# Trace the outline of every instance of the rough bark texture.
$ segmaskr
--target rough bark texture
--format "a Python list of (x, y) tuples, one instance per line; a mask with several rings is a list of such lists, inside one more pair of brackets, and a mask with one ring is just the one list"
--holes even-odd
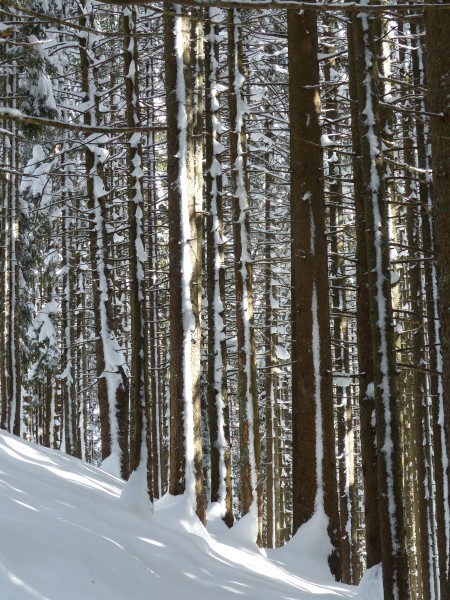
[(74, 281), (73, 264), (70, 253), (71, 238), (69, 229), (70, 225), (70, 215), (69, 200), (67, 199), (64, 209), (62, 224), (62, 240), (65, 268), (63, 279), (63, 287), (64, 291), (61, 305), (63, 338), (62, 369), (66, 376), (62, 382), (61, 391), (64, 416), (64, 426), (65, 452), (81, 459), (81, 447), (77, 422), (77, 413), (75, 389), (74, 338), (75, 330), (73, 321), (74, 311)]
[[(450, 13), (446, 11), (435, 11), (427, 12), (425, 20), (427, 44), (426, 48), (428, 87), (428, 110), (435, 115), (430, 117), (430, 132), (432, 152), (433, 182), (433, 207), (435, 231), (435, 252), (439, 306), (441, 353), (442, 351), (442, 381), (444, 405), (444, 414), (439, 416), (440, 422), (444, 421), (446, 448), (442, 448), (442, 452), (447, 454), (450, 447), (450, 193), (450, 110), (449, 106), (450, 88)], [(446, 566), (445, 572), (439, 575), (444, 581), (443, 586), (444, 594), (450, 589), (450, 536), (447, 530)], [(449, 480), (450, 474), (448, 461), (445, 468), (444, 481), (447, 488), (447, 509), (448, 511)]]
[[(144, 212), (142, 147), (141, 142), (135, 142), (131, 136), (127, 152), (128, 183), (130, 194), (128, 209), (130, 228), (129, 237), (130, 259), (130, 297), (131, 319), (131, 395), (130, 402), (133, 407), (134, 426), (131, 432), (132, 450), (130, 458), (130, 470), (136, 470), (144, 461), (147, 472), (147, 486), (149, 497), (153, 500), (153, 486), (151, 432), (148, 357), (147, 312), (144, 273), (145, 248), (144, 243)], [(139, 127), (141, 123), (141, 116), (139, 92), (139, 61), (137, 43), (135, 35), (137, 20), (136, 8), (126, 10), (123, 16), (124, 50), (124, 73), (127, 103), (126, 110), (127, 127)]]
[[(200, 325), (201, 290), (199, 283), (199, 274), (201, 270), (201, 258), (198, 241), (198, 215), (196, 211), (194, 187), (192, 91), (192, 71), (190, 67), (189, 21), (186, 16), (166, 14), (164, 18), (164, 47), (166, 72), (167, 132), (168, 160), (167, 167), (169, 218), (170, 300), (170, 318), (171, 322), (170, 339), (171, 372), (170, 389), (170, 473), (169, 492), (174, 495), (184, 494), (186, 488), (187, 468), (193, 468), (195, 479), (195, 495), (196, 513), (205, 522), (205, 504), (203, 490), (201, 434), (200, 429), (201, 410), (200, 393), (200, 346), (201, 342)], [(178, 119), (180, 104), (177, 94), (178, 67), (175, 43), (175, 19), (181, 19), (182, 35), (182, 48), (177, 49), (183, 56), (186, 97), (186, 142), (185, 153), (188, 190), (181, 190), (180, 162), (183, 158), (180, 151), (180, 124)], [(186, 459), (187, 440), (186, 433), (193, 426), (194, 450), (193, 465), (188, 465)], [(194, 323), (185, 332), (186, 322), (183, 316), (186, 309), (185, 297), (188, 292)], [(189, 239), (183, 241), (181, 215), (183, 211), (187, 211), (191, 229)], [(186, 282), (182, 264), (184, 251), (189, 252), (192, 269), (190, 281)], [(192, 399), (192, 423), (185, 422), (189, 417), (185, 412), (186, 396)], [(190, 357), (185, 357), (186, 336), (190, 336)], [(192, 389), (188, 389), (185, 376), (190, 368)], [(190, 360), (190, 365), (185, 365), (185, 360)], [(189, 292), (183, 288), (189, 284)], [(181, 206), (184, 200), (188, 206)]]
[[(110, 456), (112, 448), (111, 441), (112, 432), (110, 419), (111, 413), (117, 422), (117, 441), (120, 454), (120, 468), (122, 477), (127, 478), (129, 473), (128, 428), (128, 380), (123, 366), (117, 368), (114, 377), (116, 388), (112, 408), (108, 394), (108, 386), (105, 374), (105, 350), (103, 336), (113, 339), (113, 317), (110, 288), (101, 290), (100, 270), (106, 270), (106, 241), (108, 237), (106, 229), (106, 213), (105, 196), (99, 198), (95, 192), (94, 177), (98, 177), (106, 190), (106, 182), (103, 165), (97, 158), (95, 152), (87, 146), (85, 152), (85, 161), (87, 177), (86, 188), (88, 209), (91, 215), (89, 234), (90, 251), (93, 270), (93, 303), (95, 338), (96, 367), (98, 382), (98, 394), (102, 448), (102, 461)], [(92, 55), (87, 46), (87, 38), (81, 38), (80, 43), (80, 58), (82, 69), (82, 80), (81, 85), (85, 101), (90, 103), (90, 110), (84, 111), (84, 125), (95, 125), (98, 120), (98, 96), (92, 97), (93, 81), (95, 86), (96, 77)], [(79, 8), (81, 26), (88, 26), (82, 2)], [(101, 321), (102, 310), (104, 312), (106, 324)], [(98, 221), (94, 218), (98, 212)]]
[(372, 421), (372, 416), (374, 409), (374, 398), (367, 394), (368, 386), (373, 380), (373, 349), (370, 321), (366, 235), (361, 157), (361, 147), (358, 123), (359, 118), (357, 92), (359, 72), (359, 66), (356, 61), (352, 27), (349, 24), (348, 35), (349, 57), (349, 86), (351, 105), (352, 129), (354, 192), (356, 216), (356, 256), (357, 260), (356, 273), (357, 292), (356, 297), (357, 336), (359, 383), (360, 430), (361, 446), (361, 455), (364, 489), (365, 534), (366, 538), (366, 566), (369, 568), (381, 562), (381, 544), (379, 524), (379, 507), (377, 473), (377, 455), (375, 431)]
[(229, 103), (231, 129), (230, 136), (230, 150), (233, 203), (236, 306), (236, 317), (238, 356), (238, 393), (240, 428), (240, 472), (241, 510), (244, 515), (249, 512), (253, 502), (257, 501), (258, 527), (257, 543), (262, 544), (262, 512), (263, 508), (261, 472), (261, 455), (256, 375), (256, 354), (254, 330), (252, 268), (248, 245), (249, 233), (249, 213), (246, 139), (242, 108), (243, 99), (241, 87), (243, 78), (241, 25), (239, 11), (230, 11), (228, 15), (229, 73), (230, 86)]
[(313, 11), (305, 11), (301, 15), (296, 11), (288, 11), (289, 95), (290, 108), (291, 192), (292, 244), (293, 382), (292, 399), (293, 407), (293, 532), (312, 517), (322, 503), (329, 520), (328, 531), (334, 550), (328, 562), (335, 577), (340, 578), (338, 501), (337, 497), (330, 340), (329, 297), (327, 263), (327, 247), (325, 235), (325, 205), (323, 175), (323, 158), (321, 145), (319, 75), (317, 55), (318, 44), (316, 16)]
[[(210, 14), (207, 27), (208, 33), (205, 44), (205, 110), (206, 130), (205, 149), (207, 170), (205, 174), (206, 196), (207, 282), (208, 314), (208, 365), (207, 398), (209, 428), (211, 452), (211, 483), (210, 498), (212, 503), (224, 499), (225, 508), (224, 521), (230, 528), (233, 523), (229, 415), (227, 380), (227, 364), (225, 318), (225, 276), (223, 230), (222, 174), (219, 157), (214, 149), (220, 137), (217, 124), (220, 123), (220, 107), (217, 86), (220, 26), (215, 21), (214, 15)], [(225, 484), (225, 499), (222, 498), (222, 488)], [(223, 466), (226, 474), (223, 479)], [(221, 303), (215, 303), (218, 298)], [(224, 428), (220, 433), (219, 427)]]
[(378, 59), (381, 53), (375, 42), (381, 38), (380, 21), (361, 14), (352, 19), (357, 70), (361, 155), (368, 272), (368, 285), (374, 374), (373, 391), (375, 402), (378, 482), (379, 500), (379, 521), (383, 570), (383, 586), (386, 600), (408, 599), (410, 595), (408, 564), (405, 542), (401, 458), (402, 454), (396, 376), (395, 346), (390, 281), (389, 236), (384, 181), (384, 171), (381, 152), (380, 117), (378, 102), (379, 85), (378, 74)]

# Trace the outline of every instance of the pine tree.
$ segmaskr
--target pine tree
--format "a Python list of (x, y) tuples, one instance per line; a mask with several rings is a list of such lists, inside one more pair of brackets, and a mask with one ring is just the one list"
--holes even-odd
[(205, 505), (202, 472), (202, 452), (200, 430), (201, 405), (200, 399), (201, 289), (201, 256), (199, 252), (198, 237), (199, 216), (195, 202), (194, 186), (193, 137), (192, 72), (189, 38), (190, 25), (189, 19), (180, 8), (173, 7), (173, 14), (164, 15), (164, 43), (166, 79), (167, 124), (167, 168), (168, 190), (170, 283), (170, 316), (171, 320), (170, 339), (171, 372), (170, 405), (170, 481), (169, 490), (172, 495), (186, 494), (200, 520), (205, 522)]
[(235, 9), (228, 12), (228, 73), (230, 89), (229, 98), (230, 126), (230, 155), (233, 204), (233, 224), (235, 275), (237, 344), (238, 360), (238, 397), (239, 409), (240, 491), (241, 509), (243, 516), (253, 510), (253, 515), (257, 520), (256, 542), (262, 544), (262, 509), (261, 452), (256, 373), (256, 354), (254, 324), (252, 262), (250, 254), (249, 199), (245, 120), (246, 105), (243, 95), (243, 85), (245, 78), (243, 69), (242, 26), (241, 13)]
[(358, 85), (359, 122), (366, 239), (368, 275), (368, 295), (370, 315), (374, 380), (372, 386), (375, 407), (379, 511), (384, 593), (387, 599), (409, 598), (410, 590), (405, 538), (403, 507), (400, 427), (397, 403), (395, 350), (390, 280), (389, 245), (387, 215), (381, 147), (380, 118), (378, 100), (381, 93), (378, 66), (381, 53), (375, 41), (381, 38), (381, 24), (379, 20), (361, 12), (352, 22), (356, 57), (356, 74)]
[(293, 527), (294, 531), (316, 515), (320, 518), (325, 514), (328, 519), (328, 534), (334, 548), (328, 562), (335, 577), (340, 578), (340, 554), (335, 452), (330, 342), (330, 328), (328, 294), (327, 249), (325, 234), (325, 202), (323, 178), (323, 153), (321, 145), (320, 106), (317, 24), (315, 11), (306, 11), (301, 15), (294, 11), (288, 11), (289, 91), (291, 186), (292, 252), (292, 293), (293, 345), (292, 399), (293, 439)]
[(448, 459), (450, 444), (450, 272), (450, 237), (449, 233), (450, 217), (449, 187), (450, 167), (450, 116), (449, 109), (450, 87), (450, 49), (446, 41), (450, 33), (450, 15), (448, 11), (433, 10), (426, 13), (426, 63), (428, 82), (427, 108), (430, 112), (430, 135), (432, 151), (433, 183), (433, 205), (436, 247), (435, 252), (437, 272), (437, 289), (439, 302), (440, 336), (442, 356), (442, 378), (443, 414), (438, 415), (441, 425), (443, 420), (445, 433), (440, 446), (441, 455), (436, 458), (444, 467), (443, 477), (444, 493), (444, 523), (439, 522), (438, 526), (445, 528), (447, 540), (445, 563), (445, 573), (440, 573), (442, 593), (447, 593), (450, 586), (450, 534), (449, 515), (450, 473)]
[(223, 189), (221, 155), (224, 148), (220, 142), (222, 130), (218, 78), (220, 33), (223, 16), (222, 12), (216, 9), (209, 9), (206, 27), (207, 31), (205, 47), (205, 117), (206, 121), (205, 136), (205, 153), (206, 163), (205, 184), (207, 262), (208, 338), (208, 376), (207, 401), (208, 405), (211, 463), (211, 502), (218, 502), (221, 508), (222, 518), (230, 528), (233, 523), (231, 473), (230, 433), (227, 379), (227, 357), (225, 319), (225, 282), (223, 212)]

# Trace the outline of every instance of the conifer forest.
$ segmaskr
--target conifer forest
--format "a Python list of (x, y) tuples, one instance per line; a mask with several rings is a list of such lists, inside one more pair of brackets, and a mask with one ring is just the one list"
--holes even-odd
[(213, 502), (228, 527), (250, 514), (254, 539), (263, 548), (280, 548), (310, 519), (324, 519), (332, 549), (327, 561), (335, 580), (356, 585), (369, 568), (382, 563), (384, 600), (450, 600), (450, 3), (446, 0), (181, 0), (177, 3), (137, 0), (0, 0), (0, 426), (12, 434), (92, 463), (125, 480), (136, 470), (146, 473), (148, 501), (184, 494), (202, 523)]

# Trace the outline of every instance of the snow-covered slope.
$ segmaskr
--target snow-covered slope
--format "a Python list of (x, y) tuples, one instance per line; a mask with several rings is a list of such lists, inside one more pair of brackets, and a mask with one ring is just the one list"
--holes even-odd
[(334, 583), (326, 565), (326, 545), (320, 538), (321, 522), (311, 525), (302, 537), (296, 536), (285, 548), (269, 552), (270, 559), (248, 539), (245, 518), (233, 532), (211, 516), (211, 533), (207, 532), (189, 511), (183, 498), (166, 497), (156, 503), (153, 514), (145, 500), (138, 474), (127, 484), (101, 470), (58, 452), (39, 447), (0, 431), (0, 600), (36, 599), (41, 600), (172, 600), (227, 600), (238, 596), (246, 600), (284, 600), (362, 598), (357, 589)]

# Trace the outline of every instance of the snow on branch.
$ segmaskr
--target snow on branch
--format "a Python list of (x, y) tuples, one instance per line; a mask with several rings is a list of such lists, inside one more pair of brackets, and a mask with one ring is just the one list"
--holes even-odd
[(93, 126), (83, 125), (67, 122), (57, 121), (50, 119), (28, 115), (16, 109), (0, 106), (0, 118), (24, 123), (34, 125), (52, 127), (79, 132), (100, 133), (111, 133), (112, 130), (114, 134), (128, 134), (137, 132), (162, 131), (166, 129), (166, 126), (121, 127), (113, 128), (105, 126)]
[[(374, 4), (361, 6), (359, 2), (346, 2), (337, 4), (329, 2), (315, 3), (293, 0), (174, 0), (163, 0), (164, 3), (169, 4), (210, 8), (253, 9), (280, 9), (313, 10), (321, 12), (334, 12), (339, 11), (360, 12), (363, 7), (364, 12), (371, 12), (380, 13), (389, 12), (442, 10), (450, 9), (450, 4), (429, 4), (421, 2), (415, 3), (387, 4)], [(98, 0), (104, 4), (122, 6), (150, 4), (150, 0)]]

